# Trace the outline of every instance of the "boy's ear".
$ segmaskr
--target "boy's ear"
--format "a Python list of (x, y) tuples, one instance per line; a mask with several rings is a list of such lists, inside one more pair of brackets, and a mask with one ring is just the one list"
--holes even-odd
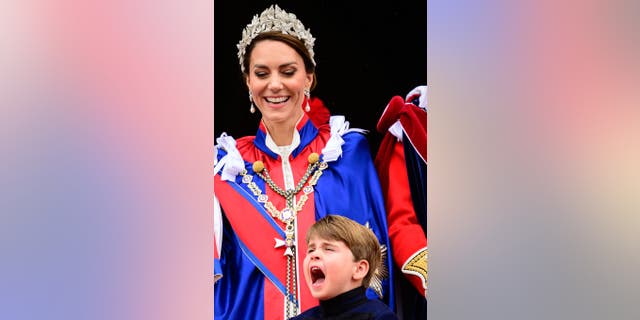
[(352, 277), (356, 280), (362, 280), (367, 274), (369, 270), (369, 264), (367, 260), (362, 259), (356, 263), (355, 269)]

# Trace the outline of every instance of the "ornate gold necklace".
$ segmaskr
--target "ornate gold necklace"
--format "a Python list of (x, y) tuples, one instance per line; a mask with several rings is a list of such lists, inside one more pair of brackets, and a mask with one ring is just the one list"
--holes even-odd
[[(286, 205), (284, 209), (278, 210), (268, 198), (253, 181), (253, 176), (248, 174), (245, 168), (240, 174), (242, 177), (242, 182), (246, 184), (258, 201), (263, 204), (265, 208), (273, 217), (285, 223), (285, 240), (276, 239), (275, 248), (286, 246), (284, 254), (287, 258), (287, 276), (286, 280), (287, 314), (292, 316), (297, 314), (298, 305), (296, 297), (296, 267), (294, 249), (295, 251), (295, 219), (299, 211), (301, 211), (308, 198), (308, 194), (314, 192), (314, 188), (323, 172), (329, 166), (325, 161), (319, 162), (319, 155), (316, 153), (311, 153), (308, 158), (309, 163), (305, 173), (294, 189), (284, 190), (276, 185), (270, 176), (268, 171), (264, 166), (263, 162), (258, 160), (253, 163), (253, 170), (259, 177), (263, 179), (272, 190), (286, 199)], [(295, 203), (295, 197), (300, 191), (304, 192), (297, 203)]]
[[(305, 173), (294, 189), (284, 190), (275, 184), (270, 176), (268, 171), (264, 166), (263, 162), (258, 160), (253, 163), (253, 169), (256, 174), (265, 181), (268, 186), (275, 192), (284, 197), (286, 201), (286, 205), (284, 209), (278, 210), (268, 198), (253, 181), (253, 176), (248, 174), (244, 169), (240, 174), (242, 177), (242, 182), (246, 184), (258, 201), (263, 204), (266, 210), (270, 213), (272, 217), (282, 221), (286, 226), (285, 232), (287, 235), (287, 240), (293, 240), (294, 226), (294, 221), (297, 214), (301, 210), (308, 199), (308, 195), (314, 191), (314, 188), (323, 171), (329, 166), (326, 162), (319, 162), (319, 155), (316, 153), (311, 153), (308, 158), (309, 163)], [(288, 248), (284, 255), (292, 255), (291, 251), (293, 244), (288, 241), (285, 243)], [(295, 197), (300, 191), (304, 191), (298, 202), (294, 204)], [(308, 181), (307, 187), (303, 186)]]

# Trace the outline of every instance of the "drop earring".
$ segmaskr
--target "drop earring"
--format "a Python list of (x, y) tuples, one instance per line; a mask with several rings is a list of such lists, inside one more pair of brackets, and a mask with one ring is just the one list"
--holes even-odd
[(309, 103), (310, 97), (310, 90), (307, 88), (304, 89), (304, 94), (306, 97), (306, 102), (305, 111), (308, 112), (310, 111), (310, 107)]
[(249, 99), (251, 104), (250, 105), (250, 113), (255, 113), (255, 108), (253, 102), (252, 96), (252, 92), (250, 90), (249, 93)]

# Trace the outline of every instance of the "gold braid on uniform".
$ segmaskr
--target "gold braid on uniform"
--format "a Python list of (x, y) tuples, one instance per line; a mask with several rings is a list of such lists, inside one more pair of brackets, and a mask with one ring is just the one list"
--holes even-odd
[(402, 272), (408, 274), (414, 275), (420, 278), (422, 282), (426, 294), (427, 285), (428, 281), (428, 268), (427, 259), (428, 253), (427, 246), (415, 253), (406, 261), (402, 267)]

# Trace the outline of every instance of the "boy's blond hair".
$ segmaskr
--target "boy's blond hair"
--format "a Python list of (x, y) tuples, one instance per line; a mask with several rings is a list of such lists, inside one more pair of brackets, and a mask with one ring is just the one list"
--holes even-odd
[(307, 244), (312, 236), (316, 236), (327, 240), (343, 242), (351, 251), (354, 257), (354, 261), (365, 260), (369, 262), (369, 269), (366, 275), (363, 279), (363, 286), (368, 287), (371, 279), (376, 270), (381, 266), (381, 250), (380, 245), (376, 236), (372, 230), (346, 217), (338, 215), (327, 215), (313, 224), (308, 231), (306, 237)]

